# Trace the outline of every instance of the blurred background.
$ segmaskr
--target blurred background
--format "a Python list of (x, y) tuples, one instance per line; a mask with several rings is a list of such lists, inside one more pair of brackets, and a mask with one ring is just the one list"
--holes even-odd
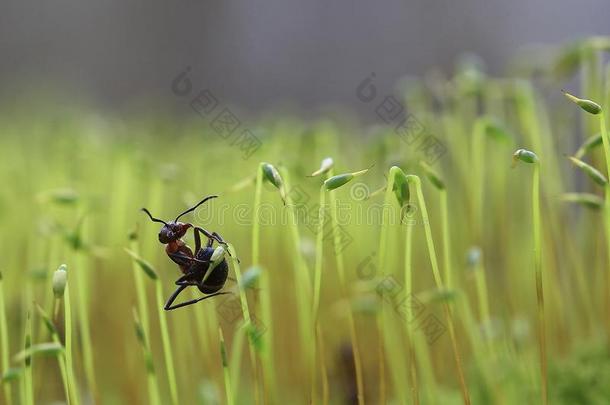
[(460, 1), (389, 0), (375, 1), (274, 0), (265, 2), (233, 1), (109, 1), (91, 3), (72, 0), (45, 2), (3, 0), (0, 6), (0, 99), (9, 101), (24, 92), (39, 92), (44, 88), (113, 110), (156, 107), (184, 113), (184, 105), (168, 90), (171, 79), (186, 66), (192, 66), (193, 84), (199, 88), (208, 88), (223, 102), (256, 112), (287, 103), (301, 111), (328, 104), (346, 106), (357, 111), (361, 107), (354, 96), (354, 88), (369, 72), (376, 72), (379, 87), (389, 90), (403, 75), (420, 75), (434, 66), (449, 70), (459, 55), (469, 51), (478, 55), (486, 62), (490, 72), (500, 74), (511, 56), (527, 43), (558, 44), (588, 36), (609, 34), (610, 3), (602, 0), (571, 1), (567, 0), (545, 1), (464, 0)]

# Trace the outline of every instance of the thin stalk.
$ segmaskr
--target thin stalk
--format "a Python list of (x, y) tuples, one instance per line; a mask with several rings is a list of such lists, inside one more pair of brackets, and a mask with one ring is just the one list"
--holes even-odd
[[(330, 212), (332, 224), (333, 240), (334, 240), (337, 271), (339, 277), (341, 293), (342, 297), (349, 299), (348, 294), (344, 266), (344, 261), (341, 244), (341, 239), (336, 201), (334, 191), (330, 190), (329, 194)], [(364, 383), (361, 360), (358, 343), (355, 323), (351, 307), (349, 307), (347, 314), (350, 332), (350, 336), (356, 376), (358, 404), (363, 405), (364, 401)], [(329, 176), (332, 176), (332, 168), (329, 172)]]
[[(407, 305), (405, 313), (405, 322), (407, 335), (409, 342), (410, 359), (411, 363), (412, 389), (415, 403), (419, 403), (419, 388), (417, 384), (419, 380), (417, 373), (417, 362), (421, 365), (426, 391), (427, 400), (430, 404), (439, 400), (434, 396), (438, 391), (428, 346), (423, 340), (421, 336), (416, 336), (414, 332), (412, 324), (414, 319), (411, 305)], [(413, 293), (412, 256), (413, 245), (412, 241), (413, 231), (413, 225), (407, 222), (405, 234), (404, 251), (405, 251), (404, 260), (405, 293), (407, 297), (411, 297)]]
[(159, 324), (161, 332), (161, 336), (168, 380), (170, 391), (171, 403), (175, 405), (179, 404), (178, 392), (176, 378), (172, 348), (167, 322), (166, 313), (163, 309), (164, 303), (162, 283), (158, 278), (153, 282), (155, 283), (156, 297), (156, 306), (158, 309)]
[(538, 309), (538, 328), (540, 351), (540, 366), (542, 390), (542, 403), (547, 405), (548, 401), (547, 363), (546, 350), (546, 340), (545, 325), (544, 302), (542, 275), (542, 256), (541, 252), (542, 246), (541, 228), (540, 221), (540, 183), (539, 164), (535, 164), (533, 173), (532, 190), (533, 227), (534, 245), (534, 252), (536, 285)]
[[(264, 402), (274, 402), (274, 395), (275, 379), (273, 363), (273, 335), (272, 314), (271, 310), (272, 306), (271, 299), (269, 273), (267, 269), (262, 269), (260, 276), (260, 291), (261, 303), (262, 321), (266, 328), (265, 337), (265, 344), (261, 356), (264, 386)], [(252, 235), (252, 266), (260, 266), (260, 234), (259, 211), (261, 206), (263, 175), (263, 163), (261, 163), (258, 169), (256, 178), (253, 208), (254, 213)]]
[(80, 404), (80, 397), (77, 380), (76, 381), (73, 356), (74, 349), (72, 339), (73, 339), (72, 324), (72, 313), (70, 291), (69, 285), (66, 285), (64, 295), (64, 300), (65, 342), (66, 364), (68, 381), (71, 392), (72, 402), (75, 405)]
[(325, 360), (325, 350), (320, 327), (318, 322), (316, 329), (317, 344), (319, 348), (318, 352), (320, 356), (320, 369), (322, 384), (322, 404), (327, 405), (329, 402), (329, 392), (328, 373)]
[[(143, 277), (143, 273), (135, 261), (132, 260), (132, 266), (136, 290), (136, 294), (138, 306), (138, 312), (140, 319), (140, 321), (146, 335), (148, 337), (150, 332), (149, 325), (148, 303)], [(140, 255), (138, 240), (134, 239), (130, 241), (130, 248), (136, 255)]]
[[(232, 244), (228, 243), (228, 249), (233, 265), (238, 286), (241, 306), (243, 315), (245, 322), (243, 326), (247, 331), (254, 326), (253, 325), (249, 308), (245, 289), (242, 280), (242, 276), (241, 269), (236, 251)], [(252, 339), (248, 335), (249, 350), (252, 369), (254, 378), (255, 400), (257, 404), (259, 401), (259, 395), (258, 376), (256, 358)]]
[(161, 405), (158, 381), (156, 375), (153, 357), (149, 346), (148, 339), (136, 309), (133, 307), (133, 316), (136, 336), (141, 347), (145, 362), (147, 377), (147, 383), (149, 398), (149, 403), (156, 405)]
[(453, 284), (452, 268), (451, 263), (451, 240), (449, 224), (448, 201), (446, 188), (445, 189), (440, 190), (440, 205), (442, 222), (443, 244), (443, 252), (445, 283), (448, 288), (452, 288)]
[[(298, 223), (299, 217), (294, 204), (289, 194), (286, 202), (289, 218), (288, 220), (294, 247), (294, 255), (296, 263), (294, 267), (295, 283), (295, 293), (297, 305), (299, 328), (299, 335), (303, 352), (303, 356), (302, 360), (305, 365), (307, 370), (311, 369), (311, 362), (314, 351), (312, 344), (313, 337), (311, 325), (311, 313), (312, 305), (310, 301), (312, 292), (311, 281), (309, 275), (309, 270), (301, 252), (301, 240), (298, 227)], [(289, 180), (289, 175), (287, 170), (283, 170), (282, 175), (286, 189), (290, 191)]]
[[(33, 377), (32, 368), (32, 356), (27, 356), (24, 360), (24, 379), (23, 390), (24, 403), (27, 405), (34, 405)], [(25, 332), (24, 346), (26, 353), (32, 345), (32, 328), (31, 315), (29, 310), (26, 315)]]
[[(312, 330), (316, 331), (318, 326), (318, 315), (320, 296), (322, 273), (323, 249), (323, 234), (325, 218), (325, 194), (324, 185), (322, 185), (319, 194), (319, 208), (318, 229), (316, 235), (316, 250), (314, 270), (314, 289), (312, 305)], [(315, 361), (315, 355), (318, 349), (316, 343), (312, 342), (314, 353), (314, 359), (311, 370), (311, 396), (310, 401), (314, 402), (316, 394)]]
[[(443, 289), (443, 284), (439, 269), (427, 210), (423, 194), (419, 177), (412, 175), (408, 175), (407, 178), (410, 184), (414, 184), (416, 189), (417, 194), (424, 227), (429, 256), (436, 285), (438, 289)], [(451, 312), (448, 304), (445, 302), (443, 303), (445, 316), (450, 336), (461, 390), (464, 403), (470, 405), (470, 395), (466, 383), (454, 328)]]
[(234, 397), (232, 389), (228, 362), (224, 338), (221, 327), (218, 328), (219, 333), (220, 349), (221, 359), (223, 370), (223, 375), (227, 400), (227, 405), (234, 405)]
[(243, 328), (238, 328), (234, 333), (232, 341), (232, 349), (229, 362), (230, 376), (230, 380), (233, 386), (238, 387), (240, 386), (240, 371), (241, 359), (243, 352), (243, 342), (246, 337), (246, 330)]
[(322, 272), (323, 250), (323, 236), (325, 217), (325, 196), (324, 185), (322, 185), (320, 189), (319, 200), (319, 208), (318, 229), (316, 235), (316, 250), (314, 270), (314, 289), (312, 307), (312, 320), (314, 323), (314, 328), (317, 321), (318, 315), (320, 296)]
[[(1, 373), (6, 372), (9, 368), (9, 343), (8, 326), (6, 314), (6, 310), (4, 292), (4, 281), (3, 276), (0, 272), (0, 349), (2, 362), (1, 363)], [(3, 383), (4, 394), (7, 405), (12, 405), (12, 395), (10, 383)]]
[[(391, 202), (394, 197), (393, 192), (396, 174), (400, 169), (394, 166), (389, 170), (388, 179), (388, 183), (385, 189), (379, 249), (380, 254), (379, 269), (387, 269), (387, 248), (388, 234), (390, 222), (390, 210), (392, 206)], [(392, 327), (387, 318), (385, 300), (383, 296), (379, 314), (377, 318), (377, 325), (382, 342), (384, 348), (398, 348), (400, 346), (395, 335), (397, 331)], [(400, 356), (391, 356), (390, 353), (385, 353), (391, 369), (391, 375), (401, 403), (406, 403), (408, 402), (404, 391), (399, 389), (402, 383), (408, 379), (407, 374), (404, 370), (404, 363), (400, 361)], [(385, 371), (382, 373), (385, 379)], [(385, 380), (382, 385), (385, 386)], [(388, 274), (384, 272), (384, 275)]]
[(79, 330), (82, 341), (83, 357), (84, 368), (86, 377), (91, 394), (95, 401), (99, 403), (99, 399), (95, 374), (91, 336), (90, 332), (89, 305), (89, 298), (88, 268), (85, 252), (79, 251), (76, 254), (76, 273), (77, 295), (79, 322)]
[[(67, 377), (65, 350), (58, 357), (58, 363), (60, 371), (61, 378), (63, 386), (65, 398), (67, 404), (71, 404), (70, 394), (70, 390)], [(54, 324), (50, 317), (45, 312), (42, 307), (37, 307), (40, 314), (48, 328), (51, 334), (52, 341), (58, 345), (62, 345), (60, 339), (57, 329)]]

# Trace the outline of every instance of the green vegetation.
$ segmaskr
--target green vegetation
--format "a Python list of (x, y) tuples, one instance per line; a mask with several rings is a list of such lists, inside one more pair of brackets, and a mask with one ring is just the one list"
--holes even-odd
[[(545, 66), (521, 67), (502, 78), (487, 76), (479, 64), (465, 59), (450, 78), (432, 75), (399, 94), (411, 117), (406, 132), (395, 131), (397, 122), (365, 128), (354, 119), (305, 121), (290, 115), (270, 115), (253, 124), (262, 146), (246, 159), (240, 144), (216, 134), (208, 121), (193, 113), (180, 121), (168, 116), (99, 117), (75, 108), (68, 111), (44, 102), (0, 105), (0, 220), (3, 255), (0, 277), (0, 402), (9, 404), (66, 403), (238, 404), (307, 403), (487, 404), (498, 403), (606, 404), (610, 385), (610, 145), (607, 106), (610, 95), (610, 67), (600, 68), (610, 40), (594, 37), (559, 48)], [(181, 219), (218, 233), (230, 243), (214, 250), (212, 267), (226, 259), (231, 271), (222, 296), (170, 312), (162, 310), (181, 273), (157, 239), (159, 227), (138, 210), (144, 205), (161, 218), (169, 218), (210, 194), (220, 195)], [(579, 97), (560, 90), (580, 71)], [(371, 103), (370, 116), (375, 119), (376, 106)], [(194, 247), (190, 231), (185, 241)], [(191, 287), (193, 299), (201, 293)]]

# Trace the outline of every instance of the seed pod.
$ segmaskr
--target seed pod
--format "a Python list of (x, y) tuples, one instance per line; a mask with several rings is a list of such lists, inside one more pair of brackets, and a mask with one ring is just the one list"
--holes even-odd
[(424, 171), (424, 173), (426, 176), (435, 187), (440, 190), (444, 190), (445, 189), (445, 185), (443, 181), (440, 177), (428, 164), (424, 162), (420, 162), (420, 166)]
[(497, 141), (507, 142), (512, 140), (513, 136), (510, 133), (501, 123), (494, 119), (490, 118), (486, 120), (485, 134), (491, 138)]
[(566, 193), (562, 195), (562, 200), (566, 202), (571, 202), (579, 204), (591, 209), (598, 210), (602, 208), (605, 201), (600, 197), (594, 194), (588, 193)]
[(283, 181), (277, 169), (272, 165), (268, 163), (262, 163), (261, 168), (263, 175), (264, 179), (268, 181), (276, 187), (280, 192), (281, 197), (283, 202), (285, 203), (286, 198)]
[(258, 266), (254, 266), (247, 269), (243, 274), (241, 281), (240, 287), (245, 290), (245, 289), (250, 288), (255, 286), (260, 276), (262, 269)]
[(262, 168), (263, 174), (265, 179), (275, 186), (275, 187), (279, 189), (283, 186), (283, 182), (279, 173), (276, 168), (272, 165), (268, 163), (263, 163)]
[(537, 163), (539, 160), (537, 156), (534, 152), (524, 149), (519, 149), (513, 153), (513, 167), (519, 161), (521, 161), (527, 163)]
[(601, 186), (606, 186), (608, 182), (604, 175), (592, 166), (574, 157), (569, 156), (569, 158), (575, 166), (579, 168), (584, 172), (596, 183)]
[(307, 177), (314, 177), (327, 172), (333, 167), (334, 163), (333, 159), (330, 157), (328, 157), (322, 160), (320, 168), (314, 172), (310, 175)]
[(394, 173), (394, 182), (393, 191), (398, 202), (401, 207), (407, 206), (410, 201), (410, 191), (407, 178), (404, 172), (399, 168), (395, 166)]
[(576, 158), (580, 159), (587, 153), (599, 146), (603, 144), (603, 139), (601, 134), (595, 134), (587, 139), (580, 147), (575, 154)]
[(600, 105), (591, 100), (578, 98), (567, 92), (563, 90), (562, 91), (568, 99), (576, 104), (580, 107), (585, 111), (591, 114), (596, 115), (602, 112), (602, 109)]
[(362, 175), (366, 173), (370, 170), (370, 166), (369, 168), (355, 172), (336, 175), (331, 177), (324, 182), (324, 186), (328, 191), (333, 190), (338, 188), (344, 185), (350, 181), (355, 177)]
[(63, 297), (65, 289), (67, 282), (67, 268), (65, 264), (63, 264), (54, 272), (52, 280), (52, 286), (55, 297), (59, 299)]
[(153, 280), (157, 280), (158, 278), (157, 274), (152, 265), (143, 259), (138, 255), (134, 252), (130, 250), (125, 248), (125, 250), (139, 266), (146, 274), (147, 276)]

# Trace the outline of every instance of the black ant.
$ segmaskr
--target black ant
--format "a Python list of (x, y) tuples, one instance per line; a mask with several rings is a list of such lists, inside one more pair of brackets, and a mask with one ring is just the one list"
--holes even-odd
[[(218, 196), (212, 195), (205, 198), (194, 206), (181, 213), (174, 221), (169, 223), (153, 217), (146, 208), (141, 208), (150, 218), (154, 222), (158, 222), (163, 224), (158, 236), (160, 242), (166, 245), (165, 250), (170, 259), (178, 265), (183, 274), (175, 283), (178, 287), (169, 298), (164, 307), (165, 310), (171, 310), (190, 305), (228, 292), (217, 292), (222, 289), (228, 277), (228, 265), (225, 258), (213, 268), (211, 273), (206, 277), (214, 250), (213, 245), (214, 241), (226, 247), (227, 243), (215, 232), (211, 233), (204, 229), (189, 223), (178, 222), (178, 219), (184, 215), (193, 211), (205, 202)], [(172, 306), (173, 302), (181, 292), (189, 286), (196, 286), (203, 294), (210, 294), (203, 297), (180, 303)], [(186, 234), (189, 228), (193, 228), (195, 243), (195, 255), (182, 239)], [(201, 232), (208, 240), (206, 246), (202, 248), (201, 243)]]

